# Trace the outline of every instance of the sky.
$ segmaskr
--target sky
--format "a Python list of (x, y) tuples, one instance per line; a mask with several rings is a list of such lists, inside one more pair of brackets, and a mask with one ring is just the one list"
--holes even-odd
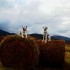
[(68, 37), (70, 37), (70, 0), (0, 0), (0, 29), (10, 32), (17, 33), (19, 33), (20, 29), (21, 31), (22, 26), (27, 26), (28, 28), (28, 33), (38, 33), (42, 34), (43, 32), (43, 26), (47, 26), (48, 28), (48, 33), (51, 35), (60, 35)]

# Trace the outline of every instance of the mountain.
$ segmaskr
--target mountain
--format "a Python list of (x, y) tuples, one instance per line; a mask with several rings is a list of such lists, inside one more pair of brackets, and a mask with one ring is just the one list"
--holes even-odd
[(6, 31), (0, 29), (0, 36), (12, 35), (15, 33), (10, 33)]
[(58, 39), (70, 40), (70, 38), (62, 36), (57, 35), (53, 35), (55, 36), (51, 36), (53, 37), (51, 38)]
[(38, 34), (34, 33), (29, 35), (32, 37), (35, 37), (37, 39), (42, 39), (43, 35), (42, 34)]
[(70, 43), (70, 38), (63, 36), (57, 35), (55, 35), (51, 37), (52, 39), (59, 40), (65, 40), (66, 43)]
[[(57, 35), (51, 36), (51, 39), (54, 40), (65, 40), (66, 43), (70, 43), (70, 38), (63, 36)], [(31, 34), (29, 35), (38, 39), (42, 39), (43, 37), (43, 35), (42, 34), (38, 34), (34, 33), (35, 34)]]
[[(57, 35), (51, 36), (51, 39), (54, 40), (65, 40), (66, 43), (70, 43), (70, 38), (63, 36)], [(6, 31), (0, 29), (0, 36), (13, 35), (14, 35), (14, 33), (10, 33)], [(34, 33), (32, 34), (28, 34), (31, 36), (36, 38), (37, 39), (42, 39), (43, 37), (43, 35), (41, 34)]]

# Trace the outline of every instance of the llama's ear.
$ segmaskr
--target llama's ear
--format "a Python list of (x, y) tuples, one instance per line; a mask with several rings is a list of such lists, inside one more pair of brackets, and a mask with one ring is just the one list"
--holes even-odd
[(47, 28), (48, 30), (48, 27), (44, 27)]
[(26, 28), (27, 30), (27, 25)]

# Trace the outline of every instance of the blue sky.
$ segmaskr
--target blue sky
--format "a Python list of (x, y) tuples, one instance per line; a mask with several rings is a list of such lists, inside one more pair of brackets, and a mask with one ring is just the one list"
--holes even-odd
[(1, 29), (11, 32), (19, 33), (19, 30), (20, 32), (22, 26), (26, 26), (27, 24), (28, 28), (28, 33), (43, 33), (43, 26), (47, 26), (48, 27), (48, 31), (50, 35), (61, 35), (65, 36), (70, 37), (70, 0), (0, 0), (0, 29)]

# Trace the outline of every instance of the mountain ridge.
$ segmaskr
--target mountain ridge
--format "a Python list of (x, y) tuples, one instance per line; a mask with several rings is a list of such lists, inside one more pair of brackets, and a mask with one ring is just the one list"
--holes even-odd
[[(58, 35), (55, 35), (51, 36), (51, 39), (54, 40), (65, 40), (65, 42), (70, 44), (70, 38), (68, 37)], [(30, 34), (27, 34), (31, 36), (31, 37), (35, 37), (37, 39), (41, 39), (42, 41), (43, 35), (41, 34), (34, 33)], [(14, 35), (14, 33), (10, 33), (6, 31), (0, 29), (0, 36), (5, 36), (10, 35)]]
[(14, 35), (14, 33), (10, 33), (6, 31), (0, 29), (0, 36), (12, 35)]
[[(68, 37), (58, 35), (55, 35), (51, 36), (51, 39), (54, 40), (65, 40), (66, 43), (70, 43), (70, 38)], [(43, 35), (42, 34), (38, 34), (34, 33), (35, 34), (31, 34), (29, 35), (38, 39), (42, 39), (43, 37)]]

